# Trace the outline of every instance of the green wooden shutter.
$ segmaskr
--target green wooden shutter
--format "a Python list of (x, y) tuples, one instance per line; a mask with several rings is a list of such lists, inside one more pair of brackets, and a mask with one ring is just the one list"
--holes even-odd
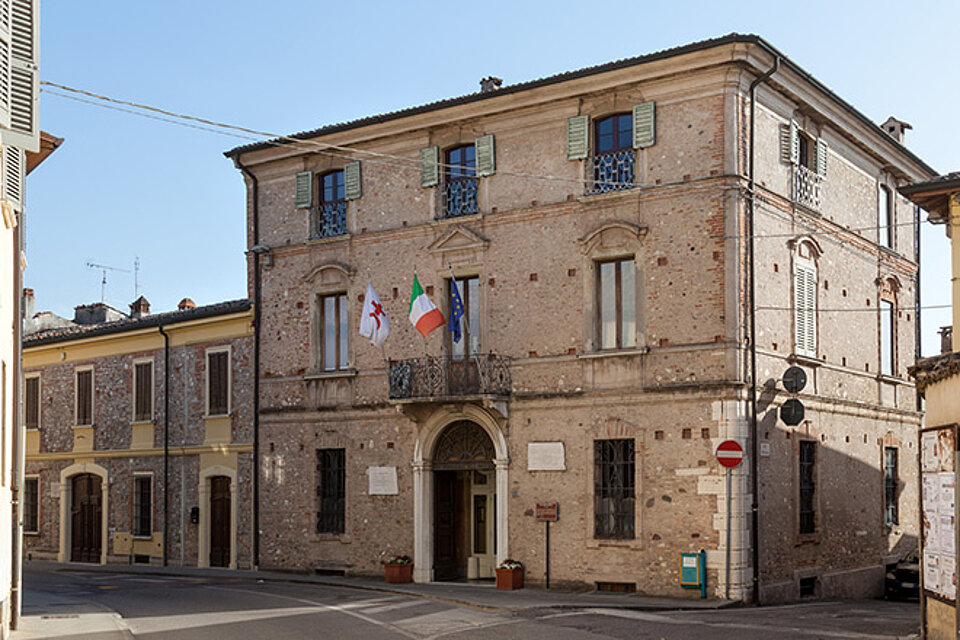
[(425, 148), (420, 150), (420, 161), (421, 187), (429, 187), (437, 185), (439, 181), (439, 174), (438, 170), (439, 158), (439, 150), (437, 146)]
[(633, 106), (633, 147), (636, 149), (649, 147), (654, 145), (656, 140), (655, 111), (655, 102), (650, 101)]
[(312, 205), (313, 197), (312, 191), (313, 183), (313, 176), (312, 172), (306, 171), (296, 173), (295, 194), (295, 204), (296, 208), (308, 208)]
[(589, 150), (589, 115), (581, 115), (568, 118), (567, 123), (567, 156), (568, 160), (576, 160), (586, 158)]
[(827, 172), (828, 150), (828, 144), (821, 138), (817, 140), (816, 149), (816, 170), (819, 175), (825, 177)]
[(351, 200), (360, 198), (362, 194), (361, 177), (361, 164), (359, 160), (345, 164), (344, 169), (344, 183), (345, 187), (344, 196), (346, 200)]
[(477, 175), (482, 177), (494, 174), (496, 169), (495, 162), (495, 153), (494, 136), (491, 134), (479, 137), (475, 141), (476, 163)]
[[(10, 6), (9, 76), (3, 77), (0, 81), (9, 87), (10, 97), (9, 107), (10, 127), (0, 130), (0, 142), (5, 145), (13, 145), (32, 152), (39, 152), (40, 132), (38, 124), (39, 66), (38, 28), (39, 24), (39, 0), (11, 0), (0, 4)], [(0, 67), (5, 66), (7, 61), (0, 61)]]

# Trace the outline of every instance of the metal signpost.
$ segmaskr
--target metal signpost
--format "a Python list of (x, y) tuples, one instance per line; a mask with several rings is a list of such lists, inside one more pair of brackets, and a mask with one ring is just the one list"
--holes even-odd
[(731, 533), (732, 471), (742, 463), (744, 455), (743, 447), (735, 440), (725, 440), (717, 446), (716, 457), (718, 462), (727, 469), (726, 482), (726, 530), (725, 595), (726, 599), (730, 599), (730, 573), (731, 551)]
[(537, 521), (541, 521), (545, 523), (545, 546), (546, 544), (545, 563), (546, 568), (545, 575), (545, 588), (550, 589), (550, 522), (555, 522), (559, 520), (559, 502), (549, 502), (547, 503), (537, 503), (535, 513)]

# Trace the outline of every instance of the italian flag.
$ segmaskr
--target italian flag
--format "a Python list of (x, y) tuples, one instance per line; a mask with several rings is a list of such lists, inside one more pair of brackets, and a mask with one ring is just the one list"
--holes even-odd
[(441, 313), (428, 297), (421, 286), (415, 273), (410, 302), (409, 320), (424, 338), (433, 330), (443, 325), (445, 321)]

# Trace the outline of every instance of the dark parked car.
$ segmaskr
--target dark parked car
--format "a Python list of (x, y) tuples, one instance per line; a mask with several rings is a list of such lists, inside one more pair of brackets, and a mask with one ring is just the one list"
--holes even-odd
[(885, 582), (885, 597), (889, 599), (919, 599), (920, 571), (919, 557), (917, 551), (913, 550), (894, 565), (888, 565)]

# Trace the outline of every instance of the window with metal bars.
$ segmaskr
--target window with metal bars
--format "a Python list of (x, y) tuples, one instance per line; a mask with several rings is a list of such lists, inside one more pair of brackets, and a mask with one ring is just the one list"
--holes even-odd
[(93, 409), (93, 369), (77, 370), (75, 383), (76, 395), (76, 425), (81, 426), (91, 425), (93, 421), (92, 413)]
[(317, 449), (317, 520), (316, 529), (317, 533), (343, 533), (345, 529), (345, 449)]
[(24, 533), (39, 533), (39, 478), (35, 477), (25, 477), (22, 489), (23, 519)]
[(347, 310), (347, 297), (345, 293), (340, 293), (329, 295), (319, 296), (319, 318), (320, 344), (319, 353), (322, 371), (344, 370), (348, 368), (348, 340), (349, 334)]
[(137, 363), (134, 366), (134, 420), (139, 422), (144, 421), (151, 421), (153, 417), (153, 361)]
[(884, 447), (884, 493), (885, 515), (885, 525), (890, 526), (899, 524), (899, 512), (897, 495), (898, 477), (898, 449), (894, 447)]
[(133, 535), (139, 537), (152, 537), (152, 476), (146, 475), (139, 475), (134, 477), (133, 498), (133, 520), (132, 527)]
[(633, 136), (633, 113), (614, 115), (597, 120), (595, 124), (594, 153), (592, 160), (593, 168), (593, 184), (590, 193), (603, 193), (633, 188), (635, 183)]
[(595, 513), (595, 538), (610, 539), (635, 539), (635, 442), (631, 439), (611, 439), (609, 440), (595, 440), (594, 445), (595, 464), (594, 469), (595, 483), (594, 507)]
[(815, 477), (816, 451), (817, 444), (813, 441), (799, 441), (799, 534), (812, 534), (816, 531), (815, 511), (816, 486)]
[(39, 416), (40, 412), (40, 377), (36, 375), (24, 379), (24, 424), (27, 429), (38, 429), (40, 420)]
[(320, 201), (316, 217), (316, 221), (313, 233), (314, 237), (323, 238), (338, 236), (346, 234), (346, 209), (345, 174), (344, 170), (337, 170), (325, 174), (320, 177)]
[(218, 350), (207, 352), (207, 381), (208, 415), (225, 415), (229, 413), (229, 350)]
[(444, 155), (445, 162), (443, 192), (443, 212), (445, 217), (455, 217), (474, 214), (478, 212), (477, 192), (476, 149), (474, 144), (460, 146), (447, 150)]
[(633, 258), (627, 258), (601, 262), (597, 266), (598, 328), (600, 349), (611, 349), (635, 347), (637, 334), (636, 327), (636, 298), (635, 263)]

